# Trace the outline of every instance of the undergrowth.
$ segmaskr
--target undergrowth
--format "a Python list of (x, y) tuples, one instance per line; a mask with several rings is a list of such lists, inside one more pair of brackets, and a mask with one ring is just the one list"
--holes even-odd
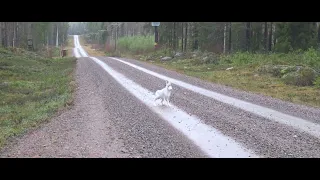
[(5, 143), (8, 138), (22, 133), (32, 127), (36, 126), (53, 115), (59, 109), (72, 103), (72, 94), (74, 85), (73, 76), (73, 71), (75, 63), (75, 58), (48, 58), (40, 56), (35, 53), (19, 49), (14, 52), (7, 49), (0, 48), (0, 115), (0, 147)]

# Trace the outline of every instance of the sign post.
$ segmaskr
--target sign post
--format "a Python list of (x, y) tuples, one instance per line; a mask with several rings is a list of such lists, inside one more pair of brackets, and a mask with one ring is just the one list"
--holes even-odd
[(158, 26), (160, 26), (160, 22), (152, 22), (151, 24), (154, 28), (155, 26), (155, 49), (157, 49), (158, 41)]

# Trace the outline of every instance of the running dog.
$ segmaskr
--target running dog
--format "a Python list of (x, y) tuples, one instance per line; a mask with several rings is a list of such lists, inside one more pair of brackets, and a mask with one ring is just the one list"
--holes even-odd
[(171, 82), (167, 81), (166, 80), (166, 85), (163, 89), (159, 90), (158, 89), (155, 93), (155, 101), (159, 99), (161, 99), (161, 103), (163, 106), (163, 101), (166, 101), (168, 106), (171, 106), (170, 102), (169, 102), (171, 94), (173, 88), (172, 87)]

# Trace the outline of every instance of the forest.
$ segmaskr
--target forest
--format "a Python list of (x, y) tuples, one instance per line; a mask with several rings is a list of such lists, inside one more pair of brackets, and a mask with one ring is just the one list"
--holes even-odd
[[(69, 22), (0, 22), (0, 38), (1, 40), (0, 47), (9, 48), (20, 48), (27, 49), (38, 52), (47, 52), (50, 48), (50, 50), (57, 51), (55, 47), (59, 47), (65, 44), (68, 38), (68, 34)], [(31, 42), (31, 44), (27, 45)]]
[[(161, 22), (158, 28), (158, 43), (155, 49), (155, 27), (151, 27), (151, 22), (0, 22), (0, 47), (11, 49), (19, 48), (26, 49), (48, 56), (57, 56), (62, 47), (72, 46), (72, 39), (69, 35), (81, 35), (81, 41), (89, 53), (101, 53), (100, 55), (128, 57), (140, 60), (213, 82), (245, 90), (259, 93), (298, 103), (305, 103), (316, 106), (320, 105), (318, 100), (320, 84), (320, 54), (319, 50), (320, 34), (319, 22)], [(27, 44), (31, 41), (32, 49)]]
[(155, 27), (151, 27), (151, 22), (84, 22), (71, 25), (68, 33), (82, 35), (86, 50), (94, 49), (93, 53), (102, 52), (102, 55), (124, 57), (128, 57), (148, 62), (195, 77), (244, 90), (263, 94), (293, 102), (319, 106), (318, 102), (320, 83), (320, 55), (319, 51), (320, 33), (320, 27), (318, 22), (161, 22), (158, 28), (158, 39), (157, 48), (155, 48)]

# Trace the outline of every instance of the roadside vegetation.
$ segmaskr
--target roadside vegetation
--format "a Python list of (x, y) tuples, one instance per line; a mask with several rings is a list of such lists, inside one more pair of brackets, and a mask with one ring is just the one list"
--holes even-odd
[[(154, 28), (148, 23), (111, 23), (97, 22), (83, 24), (90, 31), (81, 39), (97, 51), (103, 52), (108, 56), (126, 57), (144, 61), (208, 81), (248, 91), (273, 97), (287, 101), (316, 107), (320, 107), (320, 55), (318, 47), (320, 40), (320, 28), (319, 23), (311, 22), (247, 22), (243, 23), (203, 22), (162, 22), (159, 28), (159, 44), (158, 49), (154, 51)], [(101, 28), (106, 30), (103, 38), (99, 32)], [(118, 26), (118, 33), (114, 30)]]
[(68, 36), (67, 42), (65, 48), (64, 46), (64, 50), (67, 50), (67, 55), (68, 57), (72, 57), (73, 53), (74, 44), (74, 40), (73, 36)]
[[(0, 140), (0, 148), (4, 145), (9, 138), (23, 133), (47, 120), (62, 108), (72, 104), (72, 95), (75, 84), (73, 77), (76, 59), (72, 57), (73, 40), (71, 36), (68, 40), (68, 34), (69, 22), (0, 22), (0, 39), (3, 39), (0, 43)], [(61, 47), (68, 50), (67, 57), (60, 57)]]
[(54, 115), (59, 109), (72, 104), (72, 94), (74, 89), (75, 83), (73, 80), (73, 72), (75, 65), (75, 58), (71, 57), (63, 58), (58, 57), (48, 58), (35, 53), (18, 48), (0, 48), (0, 115), (0, 147), (4, 145), (7, 139), (13, 136), (21, 134), (25, 132), (29, 129), (38, 125)]
[[(202, 52), (178, 53), (174, 54), (174, 52), (169, 50), (160, 50), (156, 52), (150, 51), (154, 46), (149, 44), (149, 47), (144, 49), (145, 45), (139, 44), (135, 44), (135, 46), (142, 45), (136, 49), (141, 48), (144, 54), (137, 53), (133, 50), (127, 50), (125, 45), (122, 50), (122, 43), (118, 44), (120, 50), (116, 53), (105, 53), (109, 56), (126, 57), (144, 61), (191, 76), (212, 82), (221, 84), (247, 91), (258, 93), (280, 99), (296, 103), (320, 107), (320, 82), (319, 73), (314, 69), (320, 69), (320, 53), (314, 49), (310, 49), (304, 52), (294, 52), (287, 54), (276, 53), (272, 54), (256, 54), (239, 52), (234, 54), (226, 55), (215, 55), (214, 53)], [(124, 41), (129, 38), (125, 38), (121, 40)]]

